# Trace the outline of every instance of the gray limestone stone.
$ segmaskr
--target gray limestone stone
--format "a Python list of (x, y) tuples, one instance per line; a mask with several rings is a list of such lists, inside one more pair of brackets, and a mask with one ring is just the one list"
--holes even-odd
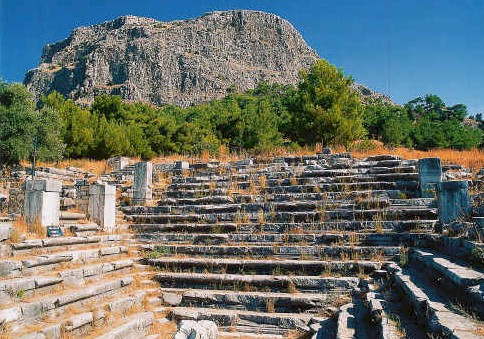
[(0, 241), (3, 241), (9, 239), (12, 231), (13, 227), (11, 223), (0, 223)]
[(199, 321), (189, 320), (181, 320), (178, 326), (178, 330), (173, 339), (218, 339), (218, 331), (217, 326), (214, 321), (204, 320)]
[(133, 205), (144, 205), (152, 201), (152, 164), (149, 162), (138, 162), (135, 166), (135, 171), (133, 189)]
[(161, 294), (162, 302), (167, 304), (171, 306), (177, 306), (181, 304), (183, 296), (181, 294), (166, 292), (164, 292)]
[(98, 184), (89, 186), (89, 197), (88, 210), (90, 217), (106, 231), (110, 231), (114, 229), (115, 225), (115, 221), (116, 187), (108, 184)]
[(471, 208), (468, 183), (467, 181), (447, 181), (445, 182), (441, 182), (438, 186), (438, 205), (439, 219), (441, 222), (446, 224), (455, 221), (461, 221), (471, 214)]
[(176, 161), (175, 164), (175, 169), (180, 170), (186, 170), (190, 168), (188, 167), (190, 167), (188, 162), (184, 161)]
[(440, 158), (424, 158), (418, 160), (419, 178), (419, 186), (420, 196), (423, 198), (431, 198), (435, 197), (438, 185), (441, 181), (442, 170)]
[(27, 223), (32, 224), (39, 222), (43, 226), (58, 226), (59, 224), (60, 213), (59, 206), (60, 206), (59, 193), (55, 192), (28, 191), (26, 192), (25, 207), (25, 216)]
[(20, 319), (22, 316), (21, 308), (17, 306), (16, 306), (0, 310), (0, 324), (12, 322)]
[(92, 324), (94, 320), (93, 317), (93, 312), (84, 312), (86, 313), (81, 313), (70, 317), (65, 323), (65, 326), (67, 330), (73, 330), (81, 327), (88, 324)]
[(0, 277), (17, 276), (20, 274), (22, 268), (22, 264), (20, 262), (14, 261), (4, 260), (0, 260)]

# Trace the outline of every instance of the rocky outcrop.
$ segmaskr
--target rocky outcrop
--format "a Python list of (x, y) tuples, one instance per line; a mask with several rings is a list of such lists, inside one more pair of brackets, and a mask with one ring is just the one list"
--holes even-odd
[(235, 85), (240, 90), (252, 88), (261, 81), (287, 83), (295, 83), (298, 78), (298, 71), (311, 65), (317, 57), (316, 53), (308, 46), (290, 23), (276, 15), (253, 11), (211, 12), (193, 20), (162, 22), (147, 18), (125, 16), (98, 25), (77, 28), (63, 41), (45, 46), (39, 67), (26, 73), (25, 83), (37, 97), (54, 89), (73, 99), (91, 101), (94, 96), (101, 93), (119, 94), (125, 99), (151, 102), (156, 104), (171, 103), (185, 106), (225, 95), (228, 88)]
[[(67, 39), (44, 47), (39, 67), (29, 71), (26, 75), (24, 82), (37, 98), (54, 90), (81, 103), (90, 103), (96, 95), (105, 93), (121, 95), (125, 100), (150, 102), (157, 105), (169, 103), (184, 106), (224, 96), (234, 85), (239, 91), (253, 88), (260, 82), (294, 84), (298, 81), (298, 72), (314, 63), (318, 56), (305, 42), (296, 29), (287, 21), (275, 15), (256, 11), (238, 10), (239, 11), (212, 12), (195, 19), (163, 22), (148, 18), (125, 16), (96, 25), (75, 29)], [(358, 85), (358, 91), (368, 96), (373, 93), (367, 89)]]

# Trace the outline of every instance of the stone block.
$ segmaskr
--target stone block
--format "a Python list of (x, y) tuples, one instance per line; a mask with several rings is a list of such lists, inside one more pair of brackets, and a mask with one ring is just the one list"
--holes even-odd
[(116, 187), (108, 184), (98, 184), (89, 186), (89, 195), (88, 212), (91, 218), (103, 228), (103, 230), (108, 231), (113, 230), (115, 226), (115, 209)]
[(164, 303), (165, 303), (170, 306), (177, 306), (181, 304), (182, 300), (182, 295), (180, 294), (168, 292), (163, 292), (161, 296), (163, 304)]
[(463, 219), (470, 215), (472, 208), (470, 202), (470, 198), (468, 186), (468, 181), (447, 181), (445, 182), (441, 182), (438, 186), (438, 212), (440, 221), (445, 224)]
[(20, 262), (14, 261), (1, 260), (0, 263), (0, 277), (8, 277), (17, 276), (19, 275), (22, 268), (22, 264)]
[(11, 223), (0, 223), (0, 241), (2, 241), (6, 240), (10, 238), (11, 232), (13, 227)]
[(41, 302), (30, 302), (28, 303), (22, 303), (20, 307), (21, 307), (22, 313), (24, 318), (29, 319), (39, 318), (42, 314), (44, 310)]
[(176, 161), (175, 164), (175, 169), (178, 170), (186, 170), (190, 168), (188, 167), (190, 167), (188, 162), (184, 161)]
[(26, 191), (33, 191), (54, 192), (61, 192), (62, 190), (62, 182), (58, 180), (48, 179), (36, 179), (34, 180), (30, 180), (26, 181)]
[(130, 159), (126, 157), (118, 156), (117, 157), (111, 158), (107, 160), (107, 164), (111, 167), (112, 167), (114, 171), (120, 171), (130, 164)]
[(27, 181), (27, 189), (25, 193), (25, 217), (28, 224), (33, 224), (37, 222), (42, 226), (58, 226), (60, 217), (60, 198), (59, 193), (61, 189), (61, 184), (59, 181), (51, 180), (34, 180), (32, 181)]
[(177, 333), (175, 334), (174, 339), (189, 339), (193, 338), (202, 339), (218, 339), (218, 331), (217, 326), (214, 321), (206, 320), (197, 321), (191, 320), (181, 320), (179, 324)]
[(50, 325), (42, 329), (42, 333), (46, 336), (47, 339), (58, 339), (62, 337), (62, 325), (60, 324), (52, 324), (54, 325)]
[(436, 194), (437, 188), (441, 181), (442, 169), (441, 162), (440, 158), (424, 158), (418, 160), (419, 180), (419, 186), (420, 196), (423, 198), (434, 198)]
[(92, 324), (94, 320), (93, 316), (93, 312), (84, 312), (86, 313), (81, 313), (73, 316), (68, 319), (65, 323), (66, 329), (69, 330), (73, 330), (81, 327), (88, 324)]
[(154, 318), (153, 312), (143, 312), (133, 315), (132, 317), (125, 320), (124, 324), (121, 325), (102, 335), (97, 338), (100, 339), (128, 339), (140, 337), (144, 336), (145, 331), (148, 327), (152, 325)]
[(45, 335), (43, 333), (39, 332), (34, 332), (20, 336), (19, 339), (47, 339)]
[(133, 199), (132, 201), (133, 205), (144, 205), (152, 201), (152, 164), (149, 162), (138, 162), (135, 166), (134, 182), (133, 187)]
[(102, 256), (118, 254), (120, 253), (120, 247), (105, 247), (100, 249), (100, 255)]
[(0, 324), (6, 323), (18, 320), (22, 317), (22, 313), (20, 307), (16, 306), (9, 308), (0, 310)]

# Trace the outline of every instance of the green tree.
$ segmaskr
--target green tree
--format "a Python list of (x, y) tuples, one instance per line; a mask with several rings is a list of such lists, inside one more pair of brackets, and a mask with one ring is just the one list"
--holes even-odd
[(56, 160), (61, 158), (64, 148), (61, 136), (61, 122), (57, 113), (49, 109), (44, 109), (41, 111), (36, 111), (32, 96), (22, 84), (7, 84), (3, 83), (0, 87), (0, 163), (3, 165), (9, 165), (18, 164), (20, 161), (29, 159), (33, 151), (33, 142), (34, 136), (38, 136), (38, 155), (40, 160)]
[(71, 100), (66, 100), (59, 92), (53, 92), (42, 98), (42, 107), (49, 108), (57, 112), (62, 122), (61, 128), (63, 140), (66, 145), (65, 156), (71, 158), (76, 158), (92, 156), (91, 152), (94, 147), (94, 125), (91, 113), (87, 110), (80, 107)]
[(365, 134), (363, 126), (362, 105), (358, 96), (351, 88), (352, 79), (345, 77), (341, 69), (338, 69), (324, 60), (318, 60), (309, 71), (301, 71), (301, 79), (296, 96), (291, 108), (293, 131), (291, 135), (294, 141), (304, 144), (314, 144), (321, 141), (324, 145), (340, 144), (348, 145), (352, 141), (362, 138)]
[(406, 110), (401, 107), (378, 101), (367, 105), (365, 105), (364, 126), (367, 130), (370, 138), (380, 140), (389, 145), (396, 146), (405, 146), (410, 147), (413, 143), (411, 138), (413, 127), (412, 122)]

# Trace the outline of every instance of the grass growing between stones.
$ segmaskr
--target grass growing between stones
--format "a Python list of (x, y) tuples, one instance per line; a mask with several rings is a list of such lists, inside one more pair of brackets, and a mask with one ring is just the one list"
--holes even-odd
[(14, 243), (17, 243), (21, 241), (25, 238), (29, 239), (46, 238), (46, 228), (41, 225), (39, 221), (36, 221), (32, 224), (28, 224), (23, 216), (18, 218), (17, 218), (13, 224), (13, 229), (11, 237), (11, 241)]

